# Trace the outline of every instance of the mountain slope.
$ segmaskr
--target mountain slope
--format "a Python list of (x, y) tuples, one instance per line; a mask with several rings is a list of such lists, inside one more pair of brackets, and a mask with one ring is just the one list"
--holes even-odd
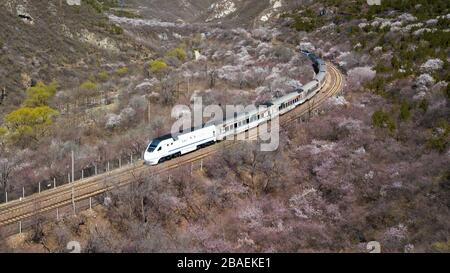
[(90, 5), (72, 6), (67, 5), (65, 1), (41, 1), (9, 0), (0, 4), (0, 20), (2, 27), (0, 34), (0, 88), (5, 88), (7, 96), (0, 108), (0, 115), (21, 103), (24, 95), (24, 90), (34, 82), (43, 80), (47, 82), (56, 79), (64, 86), (77, 77), (78, 73), (73, 71), (79, 69), (79, 73), (87, 73), (91, 67), (95, 67), (99, 60), (103, 58), (112, 59), (117, 58), (121, 53), (120, 47), (128, 46), (120, 34), (120, 29), (110, 24), (105, 16), (97, 12)]

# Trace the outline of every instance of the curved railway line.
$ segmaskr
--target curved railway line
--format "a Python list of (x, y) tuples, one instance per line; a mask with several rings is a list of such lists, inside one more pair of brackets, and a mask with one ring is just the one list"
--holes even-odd
[[(213, 155), (225, 147), (236, 145), (237, 141), (224, 141), (217, 144), (196, 151), (186, 155), (163, 163), (155, 166), (150, 166), (144, 165), (142, 160), (137, 161), (133, 164), (102, 174), (60, 186), (55, 188), (31, 195), (21, 200), (16, 200), (0, 205), (0, 228), (7, 228), (8, 226), (15, 225), (20, 221), (24, 221), (31, 218), (36, 215), (41, 215), (72, 204), (72, 202), (79, 202), (109, 191), (115, 188), (124, 186), (130, 184), (137, 177), (145, 175), (158, 175), (179, 167), (196, 162), (206, 157)], [(328, 74), (323, 87), (321, 91), (315, 95), (312, 99), (280, 117), (280, 126), (284, 127), (288, 126), (294, 121), (313, 111), (318, 109), (324, 101), (342, 91), (344, 84), (344, 77), (340, 71), (331, 63), (327, 63)], [(256, 139), (258, 135), (257, 127), (247, 132), (247, 139)]]

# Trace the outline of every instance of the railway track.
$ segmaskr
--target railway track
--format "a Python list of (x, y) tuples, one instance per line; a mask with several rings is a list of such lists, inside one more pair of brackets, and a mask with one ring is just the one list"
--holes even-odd
[[(237, 141), (224, 141), (217, 144), (196, 151), (186, 155), (163, 163), (155, 166), (148, 166), (144, 165), (142, 160), (137, 161), (133, 164), (99, 175), (91, 177), (55, 188), (31, 195), (23, 199), (13, 201), (0, 205), (0, 227), (5, 227), (30, 218), (36, 215), (47, 213), (58, 208), (66, 207), (74, 202), (82, 201), (106, 192), (116, 188), (125, 186), (131, 183), (137, 177), (148, 175), (160, 175), (178, 167), (187, 165), (212, 155), (224, 148), (236, 145)], [(336, 67), (331, 63), (327, 63), (328, 73), (325, 83), (321, 91), (314, 96), (311, 100), (299, 106), (295, 109), (280, 117), (280, 126), (284, 127), (288, 126), (298, 119), (309, 113), (318, 109), (326, 99), (333, 96), (341, 91), (344, 85), (344, 77)], [(247, 132), (247, 139), (252, 140), (257, 139), (259, 129), (255, 128)]]

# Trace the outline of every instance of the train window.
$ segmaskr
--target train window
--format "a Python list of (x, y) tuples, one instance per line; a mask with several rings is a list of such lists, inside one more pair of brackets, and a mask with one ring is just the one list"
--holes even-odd
[(248, 119), (250, 118), (246, 119), (246, 124), (250, 123), (250, 119)]
[(160, 151), (162, 148), (163, 147), (158, 147), (160, 148), (156, 151)]
[(234, 125), (234, 128), (237, 128), (238, 127), (236, 122)]

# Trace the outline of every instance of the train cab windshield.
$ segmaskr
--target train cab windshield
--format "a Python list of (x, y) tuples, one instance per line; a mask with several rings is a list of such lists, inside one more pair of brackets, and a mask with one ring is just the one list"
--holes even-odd
[(160, 142), (159, 140), (153, 140), (149, 146), (147, 150), (147, 151), (151, 153), (152, 152), (155, 150)]

